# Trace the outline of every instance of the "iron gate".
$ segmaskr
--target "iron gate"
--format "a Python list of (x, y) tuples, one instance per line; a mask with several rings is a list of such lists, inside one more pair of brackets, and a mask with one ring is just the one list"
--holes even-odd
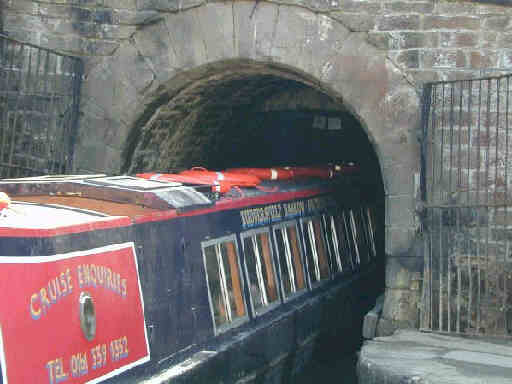
[(510, 88), (512, 75), (498, 77), (448, 82), (429, 83), (424, 87), (423, 104), (422, 176), (424, 253), (424, 278), (421, 314), (421, 327), (427, 330), (468, 334), (509, 336), (512, 331), (512, 228), (512, 203), (510, 183), (512, 158), (509, 154), (512, 141), (509, 119), (512, 123)]
[(62, 173), (70, 171), (72, 166), (73, 149), (77, 128), (80, 87), (82, 72), (82, 63), (80, 59), (67, 56), (29, 44), (16, 41), (0, 34), (0, 178)]

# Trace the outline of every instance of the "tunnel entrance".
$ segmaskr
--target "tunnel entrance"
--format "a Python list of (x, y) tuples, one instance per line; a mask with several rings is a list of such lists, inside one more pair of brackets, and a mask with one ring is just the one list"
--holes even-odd
[(130, 173), (146, 171), (158, 171), (162, 172), (199, 166), (214, 170), (245, 166), (260, 167), (354, 162), (360, 166), (370, 193), (376, 194), (383, 201), (384, 193), (378, 159), (362, 124), (339, 98), (333, 97), (310, 81), (288, 74), (278, 74), (260, 69), (260, 73), (254, 73), (253, 67), (236, 70), (232, 68), (202, 77), (185, 85), (173, 93), (165, 92), (149, 105), (132, 130), (124, 155), (124, 171)]
[[(222, 170), (234, 167), (259, 167), (315, 165), (330, 163), (354, 163), (359, 166), (362, 177), (364, 199), (377, 207), (378, 232), (377, 243), (380, 255), (384, 255), (384, 203), (385, 197), (379, 161), (363, 125), (342, 99), (331, 94), (317, 83), (287, 70), (264, 67), (254, 63), (235, 65), (229, 63), (214, 71), (201, 69), (190, 71), (179, 80), (183, 85), (176, 91), (165, 91), (149, 105), (132, 130), (124, 156), (124, 171), (131, 174), (142, 172), (172, 172), (199, 166), (214, 170)], [(381, 257), (382, 285), (384, 289), (384, 257)]]

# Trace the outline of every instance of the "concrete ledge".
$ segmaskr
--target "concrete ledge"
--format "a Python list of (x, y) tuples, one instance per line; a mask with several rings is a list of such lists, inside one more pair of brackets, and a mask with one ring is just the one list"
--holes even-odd
[(408, 383), (423, 384), (439, 384), (443, 383), (458, 384), (497, 384), (512, 383), (512, 342), (508, 340), (488, 340), (458, 337), (426, 333), (413, 330), (400, 330), (391, 336), (378, 338), (365, 342), (360, 352), (357, 370), (360, 384), (404, 384)]

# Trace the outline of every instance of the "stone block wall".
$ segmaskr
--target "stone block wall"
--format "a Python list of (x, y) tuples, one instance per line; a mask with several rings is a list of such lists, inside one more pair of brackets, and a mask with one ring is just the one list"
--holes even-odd
[[(87, 171), (119, 172), (123, 147), (136, 115), (142, 113), (149, 93), (155, 90), (161, 78), (190, 67), (190, 63), (179, 60), (168, 65), (174, 58), (162, 51), (169, 48), (166, 41), (152, 41), (149, 31), (160, 32), (194, 12), (194, 18), (204, 17), (202, 9), (222, 8), (222, 12), (211, 13), (218, 23), (202, 23), (201, 28), (211, 28), (211, 36), (217, 36), (221, 25), (232, 23), (234, 9), (246, 9), (249, 24), (253, 13), (283, 20), (283, 26), (299, 17), (321, 20), (317, 41), (322, 42), (322, 33), (335, 31), (341, 35), (330, 44), (344, 43), (343, 64), (349, 63), (347, 52), (352, 43), (355, 67), (359, 65), (361, 57), (385, 57), (385, 65), (381, 66), (398, 92), (385, 93), (391, 86), (383, 86), (385, 96), (382, 120), (376, 111), (363, 123), (381, 125), (378, 138), (371, 138), (380, 157), (386, 192), (386, 250), (389, 256), (388, 273), (387, 288), (385, 315), (392, 323), (404, 326), (417, 326), (419, 301), (418, 274), (422, 269), (421, 248), (418, 235), (420, 224), (416, 212), (419, 195), (418, 115), (416, 100), (425, 81), (467, 79), (510, 72), (512, 65), (512, 7), (506, 1), (494, 0), (280, 0), (253, 2), (213, 2), (199, 0), (4, 0), (1, 15), (4, 32), (13, 38), (81, 57), (86, 62), (80, 120), (82, 129), (76, 154)], [(296, 23), (289, 39), (302, 38), (306, 43), (312, 36), (307, 24)], [(261, 28), (262, 38), (253, 45), (265, 50), (273, 34)], [(355, 102), (372, 97), (371, 90), (347, 92)], [(375, 66), (357, 68), (360, 79), (370, 79)], [(339, 79), (330, 74), (327, 65), (325, 78), (320, 79), (327, 87)], [(217, 51), (219, 60), (233, 58), (231, 47), (225, 47), (225, 52)], [(178, 39), (185, 40), (194, 36), (185, 33)], [(364, 112), (358, 105), (350, 105), (364, 116)], [(287, 42), (283, 40), (281, 52), (286, 52)], [(160, 52), (158, 59), (146, 52)], [(391, 133), (395, 121), (401, 125)], [(192, 48), (186, 46), (182, 52), (189, 52)], [(244, 36), (232, 36), (233, 41)], [(164, 18), (167, 24), (159, 24)], [(319, 49), (318, 56), (325, 53)]]
[[(325, 0), (287, 0), (273, 2), (285, 5), (296, 5), (325, 14), (344, 25), (351, 31), (367, 33), (368, 42), (386, 52), (391, 60), (408, 74), (414, 82), (472, 78), (485, 74), (506, 71), (512, 64), (512, 6), (492, 5), (490, 1), (440, 0), (335, 0), (329, 2)], [(152, 23), (166, 13), (179, 12), (206, 4), (203, 0), (54, 0), (4, 0), (3, 19), (4, 29), (11, 37), (61, 51), (83, 56), (94, 57), (114, 54), (119, 45), (135, 33), (137, 26)]]
[(139, 21), (134, 0), (113, 1), (79, 0), (50, 0), (42, 1), (20, 0), (4, 0), (4, 17), (5, 31), (9, 36), (21, 41), (27, 42), (66, 53), (82, 56), (97, 56), (112, 55), (119, 46), (120, 42), (130, 37), (135, 30), (135, 26)]

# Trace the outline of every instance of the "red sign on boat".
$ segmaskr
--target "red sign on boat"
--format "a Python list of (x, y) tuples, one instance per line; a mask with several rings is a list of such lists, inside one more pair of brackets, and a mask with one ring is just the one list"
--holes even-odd
[(144, 317), (143, 302), (137, 268), (137, 262), (133, 243), (111, 245), (85, 251), (51, 256), (11, 257), (0, 257), (0, 331), (0, 356), (4, 383), (96, 383), (149, 360), (149, 350)]

